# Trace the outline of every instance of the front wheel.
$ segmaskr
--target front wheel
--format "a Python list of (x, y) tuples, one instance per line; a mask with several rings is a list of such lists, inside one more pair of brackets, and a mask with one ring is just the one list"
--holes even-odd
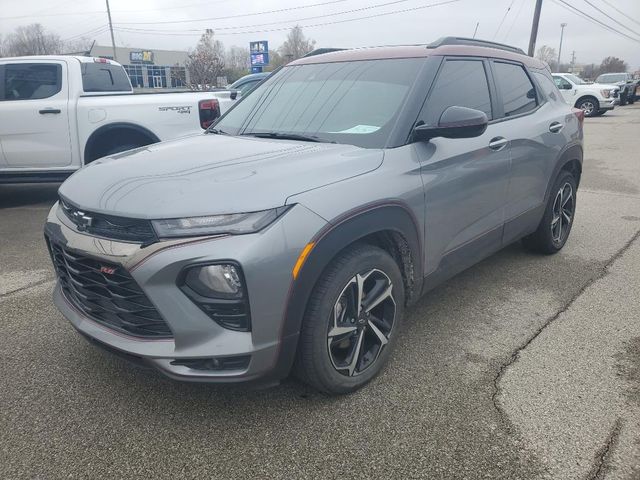
[(586, 97), (581, 99), (576, 103), (576, 107), (583, 110), (586, 117), (592, 117), (597, 115), (599, 110), (599, 104), (598, 100), (594, 97)]
[(554, 254), (563, 248), (570, 234), (576, 210), (576, 199), (577, 181), (571, 172), (562, 170), (558, 176), (555, 182), (542, 219), (536, 231), (523, 239), (524, 245), (531, 250), (547, 254)]
[(403, 314), (404, 298), (403, 280), (398, 265), (388, 253), (377, 247), (366, 245), (357, 245), (347, 250), (334, 259), (323, 273), (312, 293), (303, 321), (294, 371), (299, 378), (322, 392), (330, 394), (342, 394), (354, 391), (366, 384), (381, 371), (389, 356), (396, 339)]

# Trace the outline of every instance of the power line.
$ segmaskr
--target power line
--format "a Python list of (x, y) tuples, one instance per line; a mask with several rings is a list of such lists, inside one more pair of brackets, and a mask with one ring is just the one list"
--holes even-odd
[(602, 27), (612, 32), (620, 35), (635, 42), (640, 43), (640, 39), (637, 39), (621, 31), (616, 29), (584, 12), (563, 0), (551, 0), (555, 3), (569, 10), (573, 13), (583, 17), (589, 21)]
[(284, 12), (302, 9), (339, 3), (340, 3), (346, 0), (332, 0), (325, 2), (292, 7), (285, 8), (267, 11), (247, 13), (217, 17), (212, 17), (196, 19), (168, 21), (146, 22), (121, 22), (117, 25), (149, 25), (183, 23), (190, 23), (206, 21), (229, 19), (268, 14)]
[(526, 0), (521, 0), (521, 2), (518, 10), (515, 17), (504, 38), (505, 42), (507, 40), (515, 24), (516, 24), (519, 17), (522, 11), (524, 6), (527, 2)]
[(640, 25), (640, 21), (638, 21), (628, 16), (627, 13), (622, 11), (614, 5), (610, 3), (610, 2), (606, 0), (602, 0), (603, 2), (604, 3), (633, 22), (639, 25)]
[(493, 39), (495, 39), (497, 36), (503, 24), (511, 9), (515, 2), (515, 0), (512, 0), (503, 17), (494, 35)]
[(103, 32), (108, 30), (108, 25), (104, 24), (101, 25), (90, 30), (82, 33), (71, 36), (62, 40), (64, 42), (68, 42), (68, 41), (83, 37), (84, 36), (93, 35), (97, 35), (103, 33)]
[(585, 2), (586, 3), (596, 10), (615, 22), (617, 24), (621, 26), (636, 35), (640, 36), (640, 33), (637, 32), (628, 27), (616, 19), (605, 12), (588, 0), (584, 0)]
[[(326, 22), (317, 24), (301, 25), (301, 28), (312, 28), (345, 23), (380, 17), (419, 10), (458, 2), (463, 0), (445, 0), (437, 3), (416, 7), (382, 13), (360, 17), (330, 22)], [(279, 28), (258, 30), (235, 32), (224, 32), (218, 35), (235, 35), (272, 32), (277, 31), (287, 31), (291, 29), (291, 26)], [(114, 26), (114, 30), (123, 31), (129, 33), (145, 34), (150, 35), (158, 35), (158, 32), (131, 32)], [(164, 33), (164, 35), (183, 36), (192, 36), (199, 35), (202, 33)]]
[[(258, 24), (247, 25), (227, 27), (216, 27), (215, 30), (216, 33), (221, 30), (236, 30), (246, 28), (254, 28), (274, 25), (286, 23), (290, 24), (300, 22), (311, 20), (358, 12), (407, 2), (411, 0), (395, 0), (390, 2), (349, 10), (327, 14), (308, 17), (295, 19), (291, 19), (271, 22)], [(196, 29), (165, 30), (155, 29), (148, 29), (129, 27), (121, 27), (121, 30), (125, 30), (133, 32), (153, 32), (162, 34), (176, 32), (174, 33), (187, 32), (202, 32), (202, 28)]]

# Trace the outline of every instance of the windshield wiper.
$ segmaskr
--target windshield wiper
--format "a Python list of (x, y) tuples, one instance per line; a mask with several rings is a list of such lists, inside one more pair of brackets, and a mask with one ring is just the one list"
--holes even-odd
[(292, 133), (274, 132), (255, 132), (251, 133), (243, 133), (242, 136), (253, 136), (259, 138), (268, 138), (279, 139), (294, 140), (312, 142), (332, 143), (336, 143), (336, 142), (325, 140), (320, 138), (316, 136), (305, 135)]
[(205, 133), (217, 134), (224, 135), (228, 135), (228, 133), (222, 130), (214, 128), (210, 128), (206, 130)]

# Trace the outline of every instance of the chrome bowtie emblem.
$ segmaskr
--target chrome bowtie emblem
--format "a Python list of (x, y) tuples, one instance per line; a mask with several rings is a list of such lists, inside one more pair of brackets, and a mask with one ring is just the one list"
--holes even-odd
[(83, 211), (75, 210), (72, 214), (74, 221), (78, 225), (78, 230), (83, 231), (87, 229), (88, 227), (92, 226), (93, 218), (87, 215)]

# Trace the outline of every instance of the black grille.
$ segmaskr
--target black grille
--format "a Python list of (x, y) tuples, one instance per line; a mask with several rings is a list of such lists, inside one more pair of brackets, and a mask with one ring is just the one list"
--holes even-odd
[(52, 242), (48, 241), (51, 256), (65, 296), (73, 305), (93, 320), (115, 330), (138, 337), (171, 338), (173, 333), (148, 298), (128, 272), (121, 266), (104, 262), (78, 254)]
[(73, 205), (67, 201), (61, 198), (60, 204), (65, 214), (76, 226), (79, 231), (83, 231), (104, 238), (149, 244), (157, 241), (157, 237), (150, 221), (142, 219), (137, 219), (101, 214), (87, 211)]

